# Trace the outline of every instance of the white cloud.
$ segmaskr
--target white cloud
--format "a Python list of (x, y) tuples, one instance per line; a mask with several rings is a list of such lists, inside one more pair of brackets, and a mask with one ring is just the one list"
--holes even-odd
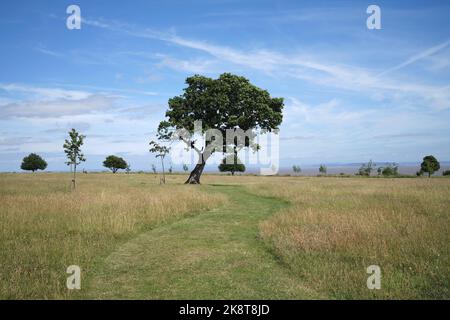
[(403, 62), (387, 70), (386, 70), (379, 74), (379, 76), (384, 75), (390, 72), (395, 71), (414, 63), (418, 61), (433, 55), (440, 51), (444, 49), (450, 44), (450, 40), (447, 40), (447, 41), (427, 49), (414, 55)]
[(22, 118), (40, 118), (57, 117), (90, 113), (101, 110), (104, 111), (113, 108), (116, 98), (100, 95), (90, 95), (90, 96), (76, 100), (72, 99), (63, 99), (59, 98), (51, 101), (28, 101), (16, 102), (0, 106), (0, 116), (2, 119), (15, 117)]
[(48, 99), (61, 99), (74, 100), (85, 99), (89, 97), (91, 93), (83, 91), (71, 90), (62, 89), (58, 88), (49, 88), (32, 86), (15, 84), (0, 84), (0, 89), (10, 92), (20, 92), (28, 94), (36, 94), (39, 98), (47, 100)]
[[(446, 86), (428, 85), (407, 80), (392, 78), (386, 79), (376, 75), (373, 70), (330, 62), (329, 58), (325, 62), (316, 55), (309, 55), (305, 53), (292, 54), (288, 55), (281, 53), (262, 49), (245, 51), (239, 50), (202, 41), (187, 39), (174, 34), (161, 32), (149, 29), (139, 30), (134, 26), (116, 21), (108, 24), (92, 20), (88, 23), (93, 26), (104, 28), (117, 32), (125, 33), (131, 36), (164, 41), (184, 47), (201, 51), (215, 57), (220, 61), (231, 63), (277, 76), (288, 76), (324, 86), (333, 87), (354, 92), (365, 92), (369, 97), (376, 96), (381, 96), (393, 98), (406, 98), (421, 101), (423, 105), (440, 109), (450, 108), (450, 92)], [(430, 56), (448, 46), (450, 40), (424, 51), (408, 59), (403, 63), (381, 74), (402, 68), (419, 60)], [(188, 63), (174, 60), (171, 64), (187, 68)]]

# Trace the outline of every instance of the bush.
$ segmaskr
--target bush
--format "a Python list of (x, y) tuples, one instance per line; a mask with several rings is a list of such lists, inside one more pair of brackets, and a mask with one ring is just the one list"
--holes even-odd
[(443, 172), (443, 176), (450, 176), (450, 170), (446, 170), (444, 171)]
[(113, 173), (115, 173), (120, 169), (126, 169), (128, 165), (124, 159), (123, 158), (112, 155), (111, 155), (107, 157), (103, 163), (103, 166), (110, 169)]
[(34, 172), (38, 170), (45, 170), (47, 166), (47, 162), (41, 157), (36, 154), (32, 153), (27, 156), (23, 158), (23, 161), (21, 165), (21, 169), (23, 170), (30, 171)]
[(398, 174), (398, 165), (394, 163), (395, 164), (390, 164), (387, 166), (383, 168), (382, 167), (381, 174), (384, 176), (397, 176)]

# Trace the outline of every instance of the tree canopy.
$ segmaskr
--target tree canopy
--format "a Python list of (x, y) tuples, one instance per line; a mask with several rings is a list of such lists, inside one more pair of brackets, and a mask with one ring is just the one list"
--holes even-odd
[(69, 139), (65, 139), (65, 143), (63, 145), (64, 151), (68, 160), (66, 163), (69, 166), (73, 167), (73, 178), (72, 180), (74, 190), (76, 185), (76, 172), (77, 166), (82, 162), (86, 161), (85, 157), (81, 151), (81, 147), (84, 143), (85, 136), (79, 134), (76, 130), (72, 128), (69, 132)]
[(126, 161), (122, 158), (117, 156), (111, 155), (104, 160), (103, 165), (104, 167), (108, 168), (114, 173), (115, 173), (120, 169), (127, 169), (128, 165)]
[(423, 162), (421, 164), (421, 171), (427, 173), (429, 177), (433, 174), (440, 169), (440, 164), (437, 159), (433, 156), (432, 155), (428, 155), (423, 158)]
[[(254, 140), (258, 130), (262, 132), (270, 132), (278, 128), (282, 121), (283, 98), (272, 98), (268, 92), (252, 84), (246, 78), (228, 73), (224, 73), (217, 79), (213, 79), (203, 76), (195, 75), (186, 79), (187, 86), (182, 94), (168, 100), (169, 107), (166, 113), (167, 120), (162, 121), (158, 128), (158, 138), (164, 140), (179, 139), (186, 143), (186, 148), (195, 150), (199, 157), (198, 162), (186, 183), (200, 183), (200, 177), (207, 160), (213, 152), (218, 151), (225, 153), (233, 153), (245, 147), (250, 147), (256, 151), (259, 147)], [(222, 135), (222, 141), (218, 141), (217, 137), (206, 139), (204, 146), (199, 146), (194, 136), (197, 121), (201, 121), (201, 134), (204, 134), (207, 130), (214, 129)], [(224, 139), (230, 131), (238, 132), (243, 131), (250, 133), (243, 139)], [(185, 134), (174, 137), (174, 131), (182, 129)], [(221, 150), (216, 150), (219, 143)]]
[(47, 162), (40, 156), (34, 153), (32, 153), (27, 156), (23, 158), (21, 166), (22, 171), (23, 170), (30, 171), (34, 172), (38, 170), (45, 170), (47, 167)]
[(231, 172), (232, 176), (236, 172), (245, 172), (246, 168), (245, 166), (240, 160), (237, 155), (232, 154), (223, 159), (221, 164), (218, 167), (219, 171), (222, 172)]

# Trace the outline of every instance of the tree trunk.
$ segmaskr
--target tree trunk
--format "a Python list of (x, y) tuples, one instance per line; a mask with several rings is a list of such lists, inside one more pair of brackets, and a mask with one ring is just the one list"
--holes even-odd
[(205, 162), (197, 164), (191, 173), (185, 184), (200, 184), (200, 178), (206, 163), (207, 162)]
[(73, 189), (75, 190), (76, 186), (76, 164), (74, 164), (73, 177), (72, 181), (73, 185)]
[(166, 182), (165, 177), (165, 175), (164, 160), (164, 159), (165, 158), (161, 157), (162, 168), (163, 178), (163, 184), (167, 183)]

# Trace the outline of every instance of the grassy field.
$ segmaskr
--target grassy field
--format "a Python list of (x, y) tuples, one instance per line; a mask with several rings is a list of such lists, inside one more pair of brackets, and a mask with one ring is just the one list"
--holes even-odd
[[(158, 177), (150, 174), (81, 174), (76, 192), (70, 191), (70, 177), (66, 174), (0, 174), (0, 298), (41, 298), (45, 299), (110, 298), (202, 298), (321, 299), (368, 298), (450, 298), (450, 178), (414, 179), (222, 176), (204, 175), (202, 187), (182, 185), (185, 176), (169, 175), (167, 185), (160, 186)], [(82, 291), (70, 291), (65, 288), (66, 267), (74, 263), (82, 268)], [(368, 265), (380, 265), (382, 272), (382, 290), (367, 290)]]

